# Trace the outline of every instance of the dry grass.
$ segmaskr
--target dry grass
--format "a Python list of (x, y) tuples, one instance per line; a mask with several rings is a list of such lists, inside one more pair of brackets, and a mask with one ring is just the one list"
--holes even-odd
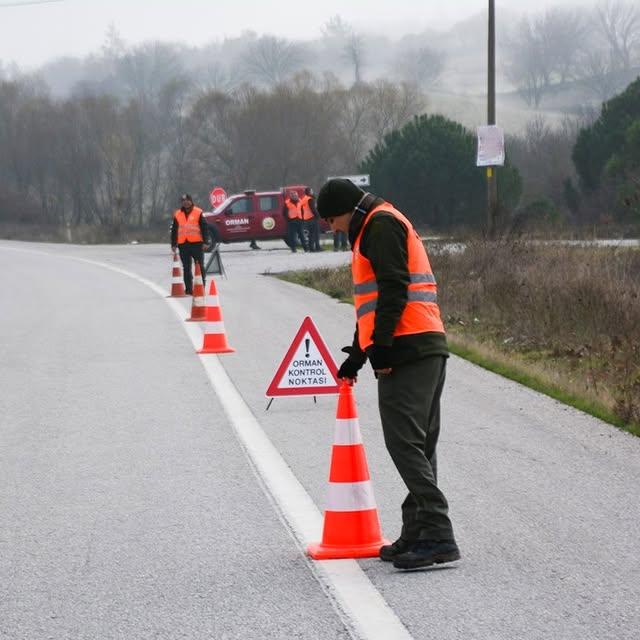
[(519, 242), (498, 243), (470, 242), (465, 251), (456, 254), (445, 252), (433, 258), (439, 284), (439, 295), (444, 316), (453, 333), (496, 348), (543, 372), (546, 378), (563, 387), (570, 393), (579, 393), (603, 405), (625, 424), (640, 425), (640, 252), (632, 249), (553, 246)]
[[(432, 248), (431, 259), (439, 285), (439, 301), (455, 351), (488, 367), (632, 431), (640, 433), (640, 252), (636, 249), (578, 247), (536, 244), (524, 241), (493, 243), (471, 240), (464, 251)], [(322, 291), (338, 299), (347, 300), (351, 298), (351, 281), (348, 267), (287, 274), (287, 278)]]

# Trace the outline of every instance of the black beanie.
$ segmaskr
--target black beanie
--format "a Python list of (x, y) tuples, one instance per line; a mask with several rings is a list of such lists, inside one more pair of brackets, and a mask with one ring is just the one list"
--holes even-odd
[(334, 178), (329, 180), (323, 185), (318, 194), (316, 202), (317, 210), (321, 218), (326, 218), (338, 216), (352, 212), (365, 194), (365, 192), (348, 179), (338, 178)]

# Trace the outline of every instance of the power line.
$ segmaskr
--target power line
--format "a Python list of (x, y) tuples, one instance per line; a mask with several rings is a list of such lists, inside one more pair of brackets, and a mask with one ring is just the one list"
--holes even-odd
[(22, 2), (0, 2), (0, 8), (17, 7), (21, 6), (45, 4), (57, 2), (62, 2), (65, 0), (26, 0)]

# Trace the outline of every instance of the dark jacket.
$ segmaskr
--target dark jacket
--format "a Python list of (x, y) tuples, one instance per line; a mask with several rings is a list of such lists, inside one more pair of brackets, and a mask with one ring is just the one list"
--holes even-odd
[[(203, 215), (200, 216), (199, 224), (204, 244), (209, 244), (209, 230), (208, 225)], [(175, 248), (178, 244), (177, 242), (178, 234), (178, 224), (174, 214), (171, 230), (171, 246)], [(184, 207), (181, 207), (181, 209), (187, 216), (188, 214)], [(185, 243), (188, 244), (202, 244), (200, 243)]]
[[(430, 332), (394, 337), (393, 333), (407, 302), (407, 294), (410, 281), (408, 266), (407, 231), (404, 225), (392, 214), (382, 210), (373, 215), (366, 227), (360, 241), (360, 251), (371, 263), (378, 286), (378, 294), (375, 325), (373, 339), (374, 344), (392, 347), (391, 357), (393, 366), (418, 360), (433, 355), (449, 356), (445, 334)], [(374, 208), (385, 202), (369, 193), (352, 216), (349, 229), (349, 238), (352, 248), (361, 229), (367, 214)], [(357, 326), (352, 347), (351, 358), (362, 363), (366, 358), (358, 343)]]

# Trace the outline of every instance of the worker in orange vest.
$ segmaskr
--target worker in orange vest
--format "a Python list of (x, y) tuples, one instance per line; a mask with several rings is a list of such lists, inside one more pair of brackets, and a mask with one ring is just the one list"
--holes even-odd
[(303, 229), (303, 217), (302, 204), (299, 196), (297, 192), (291, 191), (285, 200), (282, 213), (287, 223), (287, 243), (293, 253), (297, 253), (297, 237), (304, 251), (308, 253), (308, 248)]
[(208, 241), (209, 235), (208, 226), (202, 214), (202, 209), (194, 205), (192, 198), (189, 194), (183, 194), (181, 198), (181, 208), (174, 212), (173, 221), (171, 229), (171, 247), (173, 252), (179, 251), (183, 267), (183, 276), (186, 294), (192, 294), (192, 260), (200, 265), (203, 281), (205, 282), (204, 249), (208, 247)]
[(304, 233), (307, 239), (308, 247), (311, 252), (317, 252), (321, 251), (319, 236), (320, 236), (319, 219), (315, 203), (315, 199), (313, 191), (310, 187), (306, 187), (301, 200), (303, 216), (303, 221)]
[(409, 220), (389, 202), (363, 191), (347, 179), (331, 179), (320, 190), (317, 203), (319, 215), (327, 220), (332, 230), (348, 233), (353, 253), (352, 266), (356, 328), (353, 344), (342, 350), (349, 354), (338, 371), (339, 378), (355, 382), (360, 369), (368, 358), (377, 378), (379, 407), (386, 447), (409, 492), (402, 506), (402, 528), (400, 536), (394, 543), (381, 548), (380, 557), (400, 569), (411, 569), (457, 560), (460, 556), (449, 517), (447, 500), (437, 484), (436, 447), (440, 429), (440, 398), (445, 379), (445, 368), (449, 351), (438, 305), (436, 283), (424, 245)]

